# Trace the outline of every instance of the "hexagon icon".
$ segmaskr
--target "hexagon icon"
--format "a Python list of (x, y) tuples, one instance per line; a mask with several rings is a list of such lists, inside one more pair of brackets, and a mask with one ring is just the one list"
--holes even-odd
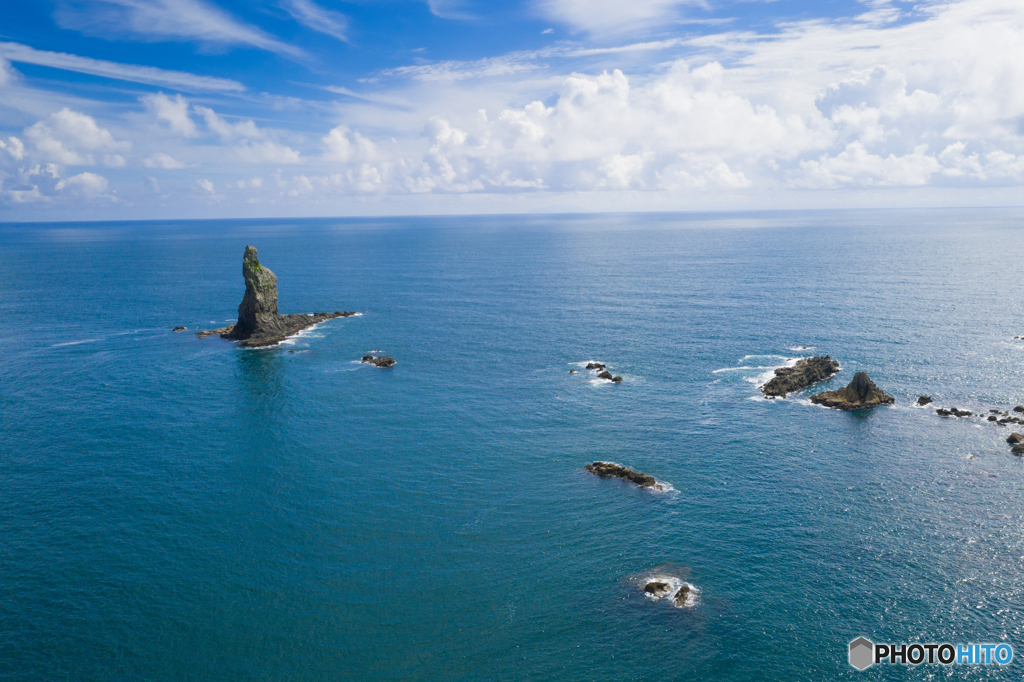
[(862, 671), (873, 664), (874, 645), (871, 641), (863, 637), (860, 637), (850, 642), (849, 647), (849, 664), (860, 671)]

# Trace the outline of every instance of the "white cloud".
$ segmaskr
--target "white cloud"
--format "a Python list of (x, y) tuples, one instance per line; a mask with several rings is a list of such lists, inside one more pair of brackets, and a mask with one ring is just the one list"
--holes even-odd
[(185, 164), (178, 161), (168, 154), (164, 153), (156, 153), (147, 158), (143, 162), (145, 166), (149, 168), (168, 169), (180, 169), (185, 168)]
[(21, 140), (13, 136), (8, 138), (6, 142), (0, 139), (0, 150), (4, 151), (11, 156), (14, 160), (19, 161), (24, 158), (25, 148)]
[(335, 161), (345, 163), (356, 161), (365, 161), (374, 159), (377, 155), (377, 150), (373, 142), (358, 133), (354, 133), (350, 140), (350, 132), (347, 126), (337, 126), (330, 131), (328, 135), (321, 139), (325, 146), (324, 158), (330, 161)]
[(109, 130), (99, 127), (93, 118), (65, 107), (44, 120), (38, 122), (24, 131), (25, 138), (44, 159), (66, 165), (95, 165), (94, 152), (109, 152), (104, 158), (105, 165), (116, 166), (124, 165), (124, 159), (114, 152), (130, 150), (131, 143), (115, 140)]
[(2, 56), (0, 56), (0, 87), (5, 86), (15, 80), (17, 73), (6, 59)]
[(105, 194), (109, 184), (108, 180), (103, 176), (89, 172), (85, 172), (60, 181), (55, 186), (57, 191), (65, 190), (70, 194), (80, 196), (87, 198), (94, 198)]
[(212, 195), (215, 191), (214, 184), (210, 180), (206, 179), (202, 179), (197, 182), (197, 186), (206, 192)]
[(197, 133), (196, 126), (189, 114), (189, 102), (179, 94), (171, 98), (160, 92), (142, 97), (141, 100), (150, 111), (155, 114), (158, 120), (166, 122), (172, 131), (186, 137), (195, 137)]
[(64, 0), (59, 6), (54, 18), (61, 27), (81, 31), (89, 35), (108, 38), (113, 34), (136, 36), (144, 40), (165, 40), (194, 41), (208, 45), (238, 45), (252, 47), (291, 57), (303, 57), (304, 51), (280, 41), (256, 27), (241, 22), (219, 8), (201, 0)]
[(679, 18), (681, 7), (706, 6), (705, 0), (535, 0), (535, 7), (543, 17), (566, 24), (573, 30), (602, 35), (626, 33), (660, 24), (669, 23)]
[(203, 117), (208, 128), (226, 141), (241, 139), (260, 139), (266, 136), (256, 125), (251, 119), (232, 123), (220, 116), (213, 110), (207, 107), (195, 106), (195, 111)]
[(20, 44), (0, 41), (0, 55), (11, 61), (40, 65), (52, 68), (115, 79), (189, 91), (243, 92), (246, 88), (240, 83), (233, 80), (162, 69), (153, 67), (117, 63), (69, 54), (42, 51)]
[(284, 0), (283, 7), (296, 21), (310, 29), (323, 33), (344, 42), (348, 42), (347, 34), (348, 26), (348, 18), (344, 15), (335, 11), (326, 9), (309, 0)]
[(267, 140), (260, 142), (247, 142), (234, 148), (236, 153), (246, 163), (295, 164), (301, 161), (299, 152), (287, 146)]

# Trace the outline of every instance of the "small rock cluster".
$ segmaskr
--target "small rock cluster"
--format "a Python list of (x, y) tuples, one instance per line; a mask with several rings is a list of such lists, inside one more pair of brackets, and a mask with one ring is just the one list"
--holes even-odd
[(361, 363), (368, 363), (381, 368), (389, 368), (397, 364), (395, 360), (388, 356), (381, 356), (377, 357), (370, 354), (367, 354), (362, 357)]
[(827, 355), (801, 359), (793, 367), (783, 367), (776, 369), (774, 377), (761, 387), (762, 392), (770, 399), (778, 397), (785, 398), (788, 393), (800, 390), (814, 383), (820, 382), (833, 376), (839, 371), (839, 362), (832, 359)]
[[(650, 581), (644, 587), (644, 592), (656, 598), (661, 598), (668, 595), (671, 590), (671, 586), (669, 583), (660, 581)], [(673, 598), (676, 607), (681, 608), (685, 605), (691, 589), (690, 585), (684, 583), (676, 592)]]
[[(623, 378), (620, 376), (614, 376), (609, 372), (607, 370), (605, 364), (598, 362), (591, 362), (586, 365), (586, 370), (598, 370), (599, 372), (597, 378), (611, 381), (615, 383), (623, 382)], [(570, 370), (570, 373), (575, 373), (575, 370)]]

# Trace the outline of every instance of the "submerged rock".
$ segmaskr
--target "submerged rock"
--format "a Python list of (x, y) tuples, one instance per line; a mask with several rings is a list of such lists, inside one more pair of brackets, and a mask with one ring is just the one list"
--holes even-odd
[(242, 346), (256, 347), (276, 344), (304, 329), (329, 319), (352, 316), (354, 312), (320, 312), (309, 315), (300, 313), (284, 315), (278, 313), (277, 296), (277, 279), (273, 272), (260, 264), (256, 248), (247, 245), (243, 257), (243, 272), (246, 288), (242, 303), (238, 306), (238, 321), (233, 325), (213, 330), (207, 330), (195, 333), (200, 338), (215, 335), (238, 341)]
[(397, 364), (393, 358), (386, 356), (376, 357), (372, 355), (364, 355), (361, 361), (363, 363), (367, 363), (372, 364), (378, 367), (389, 368)]
[(179, 332), (186, 331), (187, 328), (184, 326), (177, 326), (172, 329), (173, 332)]
[(585, 469), (591, 473), (603, 478), (614, 477), (633, 483), (641, 487), (654, 487), (658, 485), (657, 481), (654, 477), (641, 472), (636, 472), (620, 465), (608, 462), (595, 461), (591, 464), (585, 465)]
[(925, 395), (921, 395), (917, 400), (916, 404), (920, 406), (924, 406), (933, 402), (932, 397)]
[(839, 363), (826, 355), (801, 359), (792, 367), (783, 367), (775, 370), (775, 376), (760, 388), (767, 397), (786, 397), (787, 393), (800, 390), (810, 385), (832, 377), (839, 369)]
[(812, 403), (840, 410), (858, 410), (885, 404), (894, 404), (894, 398), (886, 394), (873, 383), (865, 372), (861, 371), (856, 373), (848, 386), (842, 389), (826, 392), (810, 397)]

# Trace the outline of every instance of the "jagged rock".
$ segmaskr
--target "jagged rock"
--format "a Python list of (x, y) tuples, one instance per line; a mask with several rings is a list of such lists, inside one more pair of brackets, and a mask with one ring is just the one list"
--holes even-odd
[(788, 393), (800, 390), (812, 384), (832, 377), (839, 369), (839, 363), (826, 355), (801, 359), (792, 367), (783, 367), (775, 370), (775, 376), (760, 388), (767, 397), (785, 397)]
[(1006, 442), (1010, 444), (1015, 444), (1024, 443), (1024, 435), (1014, 432), (1007, 437)]
[(181, 332), (186, 330), (187, 328), (184, 326), (177, 326), (172, 329), (173, 332)]
[(654, 477), (641, 472), (636, 472), (622, 466), (608, 462), (595, 461), (591, 464), (585, 465), (585, 469), (591, 473), (603, 478), (616, 477), (626, 481), (631, 482), (641, 487), (653, 487), (657, 485), (657, 481)]
[(600, 372), (597, 376), (597, 378), (609, 380), (613, 380), (613, 375), (609, 372), (605, 370), (605, 371)]
[(372, 355), (364, 355), (361, 361), (363, 363), (367, 363), (372, 364), (378, 367), (389, 368), (397, 364), (395, 360), (388, 356), (384, 356), (376, 357)]
[(606, 368), (605, 364), (597, 362), (592, 362), (587, 364), (585, 369), (590, 370), (603, 370)]
[(611, 380), (612, 382), (619, 383), (623, 381), (623, 378), (620, 376), (614, 376)]
[(676, 607), (683, 608), (685, 605), (690, 592), (690, 586), (687, 584), (683, 584), (673, 597)]
[(659, 581), (648, 582), (644, 587), (645, 594), (646, 593), (659, 598), (665, 596), (672, 589), (668, 583)]
[(838, 390), (826, 392), (810, 397), (812, 403), (840, 410), (856, 410), (868, 408), (884, 404), (892, 404), (895, 399), (886, 394), (873, 383), (865, 372), (860, 371), (856, 373), (847, 387)]
[(238, 341), (242, 346), (256, 347), (276, 344), (304, 329), (329, 319), (352, 316), (354, 312), (337, 311), (333, 313), (321, 312), (310, 314), (300, 314), (279, 315), (277, 301), (277, 279), (273, 272), (259, 264), (256, 248), (247, 245), (243, 257), (243, 276), (247, 285), (243, 300), (238, 309), (238, 321), (233, 325), (217, 329), (197, 332), (196, 336), (200, 338), (215, 335)]
[(923, 406), (933, 402), (932, 397), (925, 395), (921, 395), (918, 399), (916, 405)]
[(1017, 444), (1012, 447), (1011, 453), (1018, 456), (1024, 455), (1024, 443), (1020, 443), (1022, 444)]

